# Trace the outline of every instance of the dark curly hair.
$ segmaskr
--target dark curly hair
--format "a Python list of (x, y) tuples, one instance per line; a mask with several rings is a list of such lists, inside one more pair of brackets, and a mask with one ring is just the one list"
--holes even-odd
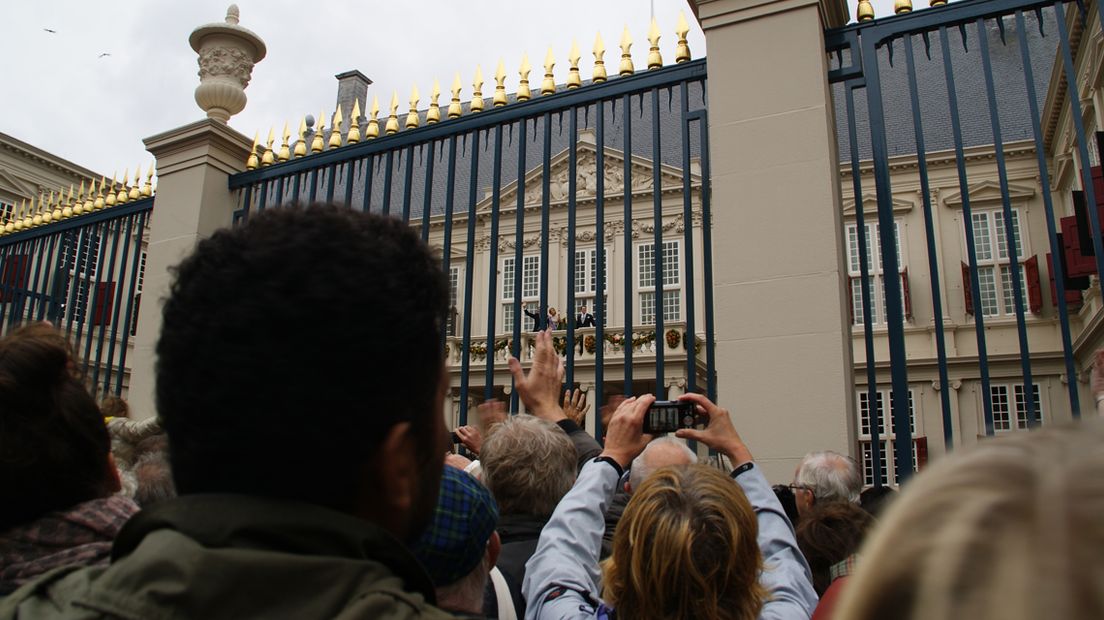
[(442, 333), (448, 301), (447, 281), (435, 256), (414, 231), (396, 219), (329, 205), (267, 209), (239, 227), (219, 231), (204, 241), (176, 269), (157, 348), (156, 400), (159, 416), (169, 437), (171, 465), (179, 494), (229, 492), (299, 500), (349, 512), (364, 486), (363, 471), (391, 425), (409, 420), (425, 446), (437, 444), (429, 436), (437, 391), (443, 368)]

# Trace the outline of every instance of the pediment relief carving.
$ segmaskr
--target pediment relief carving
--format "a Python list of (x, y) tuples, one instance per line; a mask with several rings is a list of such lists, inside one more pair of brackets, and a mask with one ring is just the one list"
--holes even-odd
[[(878, 210), (877, 195), (873, 192), (868, 193), (864, 193), (862, 202), (864, 214), (876, 214)], [(892, 209), (894, 213), (907, 212), (915, 207), (915, 201), (894, 196), (892, 199)], [(856, 202), (853, 198), (843, 201), (843, 212), (845, 216), (852, 216), (856, 215)]]
[[(984, 180), (970, 186), (968, 192), (968, 198), (971, 204), (1001, 203), (1002, 197), (999, 182), (994, 180)], [(1013, 201), (1030, 199), (1036, 195), (1035, 187), (1031, 185), (1012, 183), (1008, 183), (1008, 198)], [(944, 199), (944, 203), (953, 207), (961, 207), (963, 202), (960, 190), (948, 193)]]

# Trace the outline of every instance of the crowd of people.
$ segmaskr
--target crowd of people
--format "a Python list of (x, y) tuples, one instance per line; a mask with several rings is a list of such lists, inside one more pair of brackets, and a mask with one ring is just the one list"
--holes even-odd
[[(734, 422), (741, 416), (697, 393), (681, 396), (705, 423), (657, 438), (642, 431), (654, 395), (620, 398), (602, 407), (604, 435), (599, 442), (582, 429), (590, 406), (580, 390), (563, 390), (563, 366), (548, 331), (538, 333), (531, 366), (508, 362), (525, 414), (492, 400), (478, 407), (475, 424), (448, 432), (441, 413), (448, 382), (440, 352), (450, 295), (440, 263), (418, 235), (397, 220), (326, 205), (268, 210), (205, 240), (176, 268), (157, 346), (156, 417), (129, 420), (124, 402), (94, 400), (66, 337), (48, 324), (29, 324), (0, 339), (0, 618), (480, 618), (527, 619), (1068, 618), (1104, 618), (1104, 428), (1098, 419), (991, 440), (940, 460), (911, 480), (899, 497), (881, 487), (865, 490), (856, 461), (832, 451), (810, 452), (788, 484), (771, 487)], [(710, 448), (725, 458), (703, 463), (687, 441)], [(1104, 356), (1097, 356), (1093, 389), (1104, 395)], [(327, 308), (324, 322), (311, 316), (315, 308)]]

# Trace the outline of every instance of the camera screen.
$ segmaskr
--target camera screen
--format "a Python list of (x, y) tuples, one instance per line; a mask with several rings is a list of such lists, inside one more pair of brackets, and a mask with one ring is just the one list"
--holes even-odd
[(653, 409), (650, 413), (651, 419), (651, 429), (659, 431), (672, 431), (679, 428), (680, 413), (678, 407), (661, 407)]

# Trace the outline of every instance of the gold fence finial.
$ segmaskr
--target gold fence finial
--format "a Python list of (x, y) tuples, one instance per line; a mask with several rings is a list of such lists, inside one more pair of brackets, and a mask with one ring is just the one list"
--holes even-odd
[(116, 204), (115, 189), (117, 174), (117, 170), (113, 172), (111, 184), (107, 186), (104, 202), (105, 202), (105, 207), (111, 207)]
[(140, 186), (139, 188), (141, 170), (139, 166), (136, 170), (132, 185), (130, 187), (128, 194), (130, 200), (136, 200), (140, 198)]
[(555, 64), (552, 47), (549, 47), (545, 58), (544, 65), (545, 73), (541, 88), (541, 95), (549, 95), (555, 93), (555, 83), (553, 71)]
[(496, 84), (493, 99), (493, 107), (501, 107), (507, 105), (507, 99), (504, 82), (506, 75), (504, 61), (500, 59), (496, 70), (495, 77)]
[(457, 118), (461, 116), (462, 110), (459, 97), (462, 86), (461, 78), (459, 72), (457, 72), (451, 88), (452, 95), (450, 104), (447, 111), (447, 115), (449, 119)]
[[(22, 220), (21, 221), (22, 228), (31, 228), (33, 225), (33, 217), (32, 213), (34, 208), (33, 199), (24, 211)], [(70, 192), (74, 191), (72, 184), (70, 187)]]
[(298, 139), (293, 150), (293, 156), (297, 158), (305, 156), (307, 152), (306, 136), (307, 128), (305, 120), (305, 116), (301, 120), (298, 130)]
[(857, 21), (862, 22), (873, 20), (875, 17), (875, 12), (870, 0), (859, 0), (857, 7)]
[(569, 73), (566, 84), (568, 89), (574, 89), (581, 86), (581, 78), (579, 70), (579, 64), (581, 57), (577, 41), (573, 40), (568, 59), (569, 61)]
[[(44, 222), (43, 216), (41, 212), (43, 206), (42, 201), (40, 196), (37, 202), (37, 206), (34, 206), (32, 210), (32, 226), (41, 226)], [(34, 202), (32, 199), (32, 206)]]
[(325, 144), (324, 137), (324, 113), (320, 112), (317, 118), (317, 124), (311, 144), (311, 153), (323, 152)]
[(116, 204), (124, 204), (129, 201), (129, 198), (126, 184), (129, 172), (129, 169), (124, 169), (124, 172), (119, 183), (119, 189), (116, 195)]
[(253, 170), (259, 167), (259, 159), (257, 155), (257, 150), (260, 143), (259, 140), (259, 131), (255, 132), (255, 136), (251, 150), (246, 163), (247, 170)]
[(416, 84), (413, 88), (410, 101), (410, 108), (405, 123), (405, 128), (410, 129), (417, 128), (419, 125), (420, 119), (418, 111), (418, 104), (420, 99), (420, 95)]
[(90, 213), (94, 208), (94, 200), (93, 196), (96, 190), (96, 184), (94, 180), (89, 184), (89, 189), (86, 195), (83, 203), (84, 213)]
[(275, 154), (273, 149), (273, 145), (275, 141), (275, 136), (274, 127), (270, 126), (270, 130), (268, 134), (264, 151), (261, 157), (261, 163), (262, 167), (266, 167), (275, 163)]
[(74, 215), (80, 215), (84, 213), (84, 197), (85, 189), (84, 180), (81, 180), (78, 192), (77, 193), (73, 208)]
[(426, 115), (426, 125), (438, 123), (440, 120), (440, 112), (438, 100), (440, 95), (440, 87), (439, 80), (435, 77), (430, 97), (430, 103)]
[(908, 13), (912, 11), (912, 4), (911, 0), (896, 0), (894, 7), (894, 11), (897, 15)]
[[(51, 190), (47, 204), (52, 207), (52, 221), (58, 221), (62, 219), (63, 215), (60, 192), (55, 201), (54, 191)], [(103, 188), (101, 185), (101, 191)]]
[(385, 135), (391, 135), (397, 133), (399, 130), (399, 126), (397, 116), (397, 111), (399, 103), (397, 95), (397, 91), (393, 91), (393, 95), (390, 106), (390, 113), (386, 122), (385, 129)]
[(593, 53), (595, 60), (592, 75), (592, 83), (601, 83), (607, 81), (607, 74), (604, 62), (604, 57), (605, 49), (603, 41), (599, 31), (596, 37), (593, 49)]
[(346, 144), (357, 144), (361, 139), (361, 135), (359, 123), (360, 122), (361, 112), (359, 104), (359, 99), (354, 99), (354, 105), (351, 112), (350, 127), (346, 139)]
[(153, 194), (153, 188), (152, 181), (154, 174), (154, 165), (152, 162), (148, 168), (144, 183), (140, 192), (141, 197), (151, 197)]
[(662, 57), (659, 48), (659, 42), (661, 37), (661, 33), (654, 15), (651, 21), (648, 37), (650, 45), (647, 66), (648, 70), (652, 70), (662, 68), (663, 64)]
[(947, 0), (930, 0), (930, 2), (929, 6), (932, 7), (942, 6), (947, 4)]
[(619, 76), (628, 76), (634, 74), (634, 68), (631, 55), (632, 40), (627, 24), (624, 29), (620, 44), (621, 52), (622, 52), (619, 70)]
[(72, 204), (73, 196), (73, 187), (70, 185), (68, 198), (62, 201), (62, 194), (61, 190), (58, 197), (59, 203), (63, 204), (62, 214), (63, 218), (68, 218), (73, 216)]
[(379, 108), (378, 97), (374, 95), (370, 116), (365, 133), (366, 139), (376, 139), (379, 135), (379, 125), (378, 118)]
[(50, 223), (53, 219), (53, 214), (52, 205), (45, 201), (45, 197), (41, 192), (38, 197), (39, 209), (43, 223)]
[(531, 66), (527, 54), (523, 54), (522, 64), (519, 70), (519, 77), (520, 75), (519, 85), (516, 96), (518, 102), (522, 102), (530, 100), (531, 94), (528, 77), (532, 67)]
[(101, 176), (98, 190), (93, 205), (93, 210), (102, 210), (105, 206), (104, 191), (106, 184), (106, 177)]
[(291, 132), (290, 131), (289, 125), (286, 121), (283, 129), (281, 146), (276, 159), (280, 162), (284, 162), (289, 160), (291, 156), (290, 143)]
[(477, 64), (474, 76), (472, 100), (469, 109), (470, 113), (477, 113), (483, 111), (484, 107), (484, 101), (482, 95), (482, 87), (484, 82), (484, 78), (479, 65)]
[[(23, 222), (22, 215), (25, 211), (27, 207), (26, 201), (25, 199), (13, 216), (13, 221), (10, 223), (11, 227), (11, 231), (20, 231), (23, 227)], [(4, 229), (8, 229), (6, 225)]]
[(343, 122), (343, 116), (339, 105), (336, 109), (332, 119), (331, 128), (331, 132), (328, 144), (330, 148), (338, 148), (342, 146), (341, 126)]
[(687, 38), (689, 27), (683, 11), (680, 11), (675, 31), (678, 38), (676, 47), (675, 60), (676, 64), (680, 64), (691, 60), (691, 53), (688, 45)]

